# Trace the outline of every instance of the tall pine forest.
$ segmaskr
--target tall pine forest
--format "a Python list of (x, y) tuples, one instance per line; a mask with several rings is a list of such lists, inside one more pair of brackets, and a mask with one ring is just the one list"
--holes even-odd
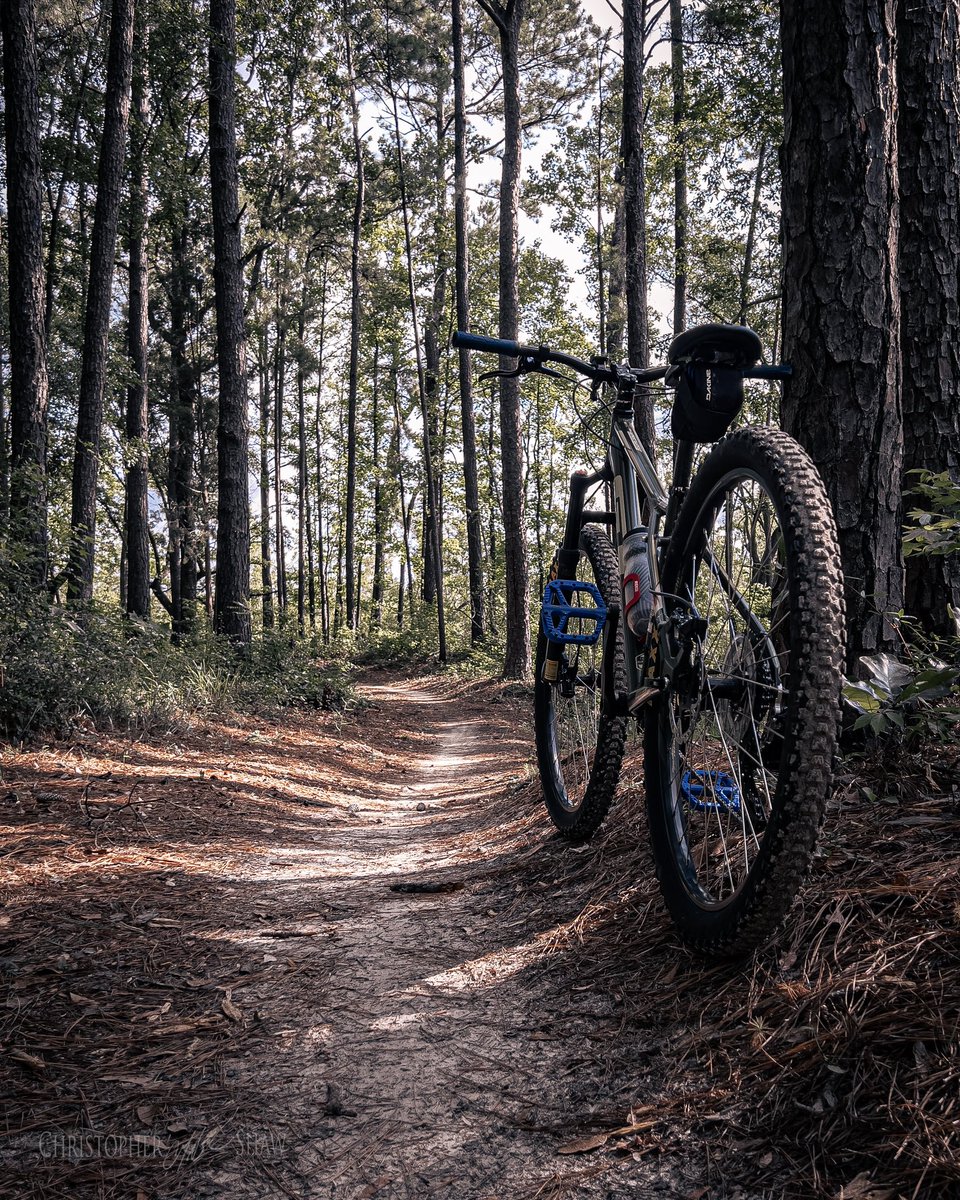
[[(902, 557), (901, 530), (916, 469), (956, 482), (957, 81), (931, 48), (957, 13), (946, 0), (920, 12), (888, 2), (866, 42), (825, 8), (723, 0), (585, 6), (577, 0), (312, 0), (209, 0), (6, 0), (3, 12), (6, 201), (0, 294), (0, 497), (4, 657), (33, 678), (15, 703), (42, 708), (71, 672), (90, 673), (97, 656), (171, 655), (165, 670), (212, 655), (343, 661), (353, 656), (460, 660), (472, 652), (509, 677), (526, 677), (545, 572), (560, 537), (569, 471), (602, 462), (605, 410), (565, 380), (484, 378), (498, 362), (449, 347), (457, 327), (641, 365), (661, 360), (674, 333), (703, 320), (751, 325), (772, 360), (796, 364), (782, 422), (813, 453), (838, 512), (851, 620), (851, 655), (898, 647), (903, 611), (936, 635), (952, 633), (958, 582), (954, 556)], [(640, 417), (641, 433), (669, 476), (668, 395)], [(848, 71), (850, 109), (831, 131), (817, 100)], [(779, 394), (761, 387), (749, 394), (747, 420), (780, 422)], [(8, 731), (30, 726), (6, 710)]]

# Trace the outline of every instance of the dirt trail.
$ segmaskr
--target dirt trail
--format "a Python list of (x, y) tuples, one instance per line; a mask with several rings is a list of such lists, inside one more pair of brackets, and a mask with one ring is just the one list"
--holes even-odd
[(683, 1196), (690, 1192), (671, 1164), (637, 1154), (570, 1159), (561, 1153), (586, 1132), (617, 1129), (653, 1091), (644, 1018), (625, 1039), (620, 992), (564, 969), (565, 929), (602, 879), (602, 854), (579, 855), (550, 836), (532, 780), (528, 701), (499, 688), (371, 675), (361, 690), (367, 706), (357, 713), (207, 723), (149, 743), (92, 733), (72, 743), (4, 756), (9, 844), (1, 869), (0, 965), (14, 977), (0, 1039), (9, 1051), (15, 1118), (0, 1149), (9, 1168), (0, 1196), (281, 1197), (358, 1200)]
[[(371, 772), (351, 811), (352, 821), (301, 865), (273, 873), (269, 885), (290, 899), (288, 923), (316, 924), (317, 914), (334, 925), (320, 954), (329, 972), (311, 1020), (296, 1030), (304, 979), (282, 999), (262, 991), (256, 1001), (290, 1013), (269, 1108), (312, 1125), (310, 1137), (298, 1146), (300, 1178), (312, 1180), (303, 1195), (323, 1197), (501, 1197), (551, 1194), (566, 1176), (556, 1150), (583, 1123), (585, 1099), (576, 1085), (577, 1061), (595, 1020), (613, 1017), (611, 1002), (553, 994), (530, 970), (540, 949), (531, 934), (529, 909), (539, 910), (541, 929), (553, 924), (533, 898), (516, 913), (517, 883), (505, 885), (504, 873), (529, 836), (518, 832), (511, 802), (528, 771), (529, 749), (510, 718), (421, 684), (385, 682), (362, 689), (394, 743), (412, 746), (404, 766), (393, 763)], [(589, 1171), (571, 1181), (577, 1195), (638, 1195), (589, 1185)], [(264, 1064), (255, 1056), (242, 1072), (251, 1087), (265, 1087)]]

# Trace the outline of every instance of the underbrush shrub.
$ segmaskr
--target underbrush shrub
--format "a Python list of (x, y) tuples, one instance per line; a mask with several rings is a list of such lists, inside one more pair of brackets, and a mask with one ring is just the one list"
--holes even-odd
[(18, 742), (45, 732), (63, 735), (79, 724), (147, 730), (173, 726), (190, 717), (228, 711), (265, 711), (291, 707), (329, 709), (345, 707), (353, 698), (345, 663), (319, 661), (308, 642), (273, 631), (255, 643), (248, 655), (240, 657), (232, 646), (204, 630), (174, 646), (165, 627), (96, 608), (73, 611), (29, 595), (0, 591), (0, 735)]

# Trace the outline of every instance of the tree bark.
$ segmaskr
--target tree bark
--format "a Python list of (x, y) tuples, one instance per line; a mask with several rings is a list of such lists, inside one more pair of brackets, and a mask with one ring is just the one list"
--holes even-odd
[(5, 0), (0, 9), (2, 24), (8, 238), (11, 439), (10, 519), (15, 537), (25, 549), (25, 575), (31, 587), (42, 588), (46, 582), (48, 566), (46, 459), (48, 390), (41, 214), (42, 208), (38, 76), (34, 0)]
[(260, 516), (261, 586), (261, 606), (263, 629), (273, 629), (275, 622), (271, 557), (270, 477), (269, 469), (269, 377), (267, 361), (267, 339), (265, 329), (261, 337), (261, 356), (258, 369), (259, 383), (259, 451), (260, 473), (259, 482)]
[(252, 642), (250, 603), (250, 544), (248, 487), (248, 434), (243, 276), (241, 253), (235, 107), (236, 49), (236, 0), (210, 0), (210, 159), (214, 241), (214, 270), (219, 388), (218, 433), (218, 521), (215, 611), (216, 629), (242, 648)]
[(684, 65), (682, 0), (670, 0), (671, 52), (671, 75), (673, 99), (674, 183), (674, 244), (675, 248), (673, 330), (675, 337), (686, 328), (687, 253), (689, 215), (687, 193), (686, 106)]
[(390, 81), (397, 160), (397, 166), (405, 244), (408, 292), (413, 333), (419, 397), (423, 429), (422, 438), (426, 501), (424, 527), (424, 557), (425, 571), (428, 558), (426, 551), (428, 540), (432, 550), (432, 565), (436, 598), (438, 637), (438, 656), (441, 664), (447, 663), (443, 576), (437, 482), (433, 456), (432, 420), (424, 361), (421, 348), (420, 328), (413, 265), (413, 249), (406, 184), (405, 165), (399, 123), (399, 117), (396, 94)]
[[(957, 282), (960, 259), (960, 78), (957, 65), (960, 48), (960, 3), (956, 0), (927, 0), (924, 4), (901, 1), (898, 8), (899, 158), (901, 233), (900, 288), (904, 426), (904, 492), (909, 493), (915, 479), (906, 472), (919, 469), (948, 473), (955, 483), (960, 483), (960, 295)], [(956, 608), (960, 608), (960, 555), (944, 556), (912, 556), (906, 560), (905, 609), (930, 632), (950, 637), (957, 632)]]
[[(505, 5), (484, 2), (482, 6), (495, 22), (499, 33), (503, 91), (504, 135), (499, 206), (499, 317), (498, 332), (500, 339), (517, 340), (519, 328), (519, 278), (518, 212), (520, 195), (522, 118), (519, 61), (519, 37), (526, 6), (525, 0), (510, 0)], [(509, 678), (526, 678), (530, 675), (529, 569), (526, 536), (522, 468), (521, 416), (518, 379), (508, 378), (500, 380), (500, 414), (505, 573), (506, 625), (504, 675)], [(501, 358), (500, 369), (509, 370), (515, 365), (512, 359)]]
[[(467, 349), (461, 348), (458, 353), (459, 381), (466, 519), (466, 524), (471, 623), (471, 644), (476, 645), (485, 641), (481, 516), (479, 496), (475, 418), (470, 357)], [(467, 130), (465, 91), (462, 0), (452, 0), (455, 174), (454, 210), (455, 228), (455, 275), (457, 327), (465, 332), (470, 330), (468, 211), (466, 146)]]
[(359, 129), (359, 112), (354, 74), (351, 36), (348, 28), (345, 33), (346, 60), (350, 94), (351, 122), (356, 182), (351, 245), (351, 314), (347, 417), (347, 473), (345, 533), (346, 613), (347, 626), (350, 630), (357, 628), (354, 600), (354, 578), (356, 482), (356, 435), (358, 396), (359, 351), (361, 314), (360, 246), (365, 195), (363, 152)]
[(896, 103), (894, 52), (895, 0), (868, 7), (850, 0), (799, 0), (781, 5), (785, 111), (783, 178), (783, 354), (795, 369), (783, 401), (783, 425), (808, 449), (824, 480), (836, 514), (844, 573), (848, 624), (848, 673), (855, 672), (859, 655), (895, 647), (895, 633), (887, 614), (898, 612), (903, 603), (900, 492), (903, 441), (900, 373)]
[[(644, 48), (647, 7), (646, 0), (623, 0), (623, 83), (622, 150), (624, 193), (625, 287), (628, 359), (631, 366), (648, 366), (649, 345), (646, 249), (644, 117)], [(635, 401), (635, 424), (644, 446), (655, 461), (656, 435), (652, 402), (648, 389), (638, 389)]]
[(738, 314), (738, 324), (747, 325), (751, 277), (756, 238), (756, 228), (761, 204), (767, 148), (766, 140), (762, 140), (758, 150), (753, 193), (744, 254), (744, 260), (740, 278)]
[(171, 252), (171, 277), (170, 284), (172, 376), (169, 421), (170, 440), (168, 486), (172, 620), (172, 629), (175, 641), (192, 632), (195, 626), (197, 589), (199, 574), (196, 530), (195, 457), (199, 382), (195, 366), (188, 356), (188, 325), (191, 281), (187, 253), (186, 215), (183, 225), (174, 236)]
[(126, 474), (125, 537), (126, 559), (125, 610), (146, 620), (150, 614), (150, 557), (148, 507), (148, 287), (147, 242), (149, 186), (146, 147), (150, 119), (147, 58), (149, 33), (145, 21), (141, 20), (142, 30), (135, 40), (134, 56), (136, 65), (133, 87), (133, 119), (130, 160), (128, 345), (131, 379), (127, 389), (126, 428), (128, 463)]
[(134, 14), (134, 0), (112, 0), (103, 131), (98, 168), (98, 180), (86, 300), (72, 488), (71, 525), (68, 571), (68, 600), (76, 604), (92, 601), (95, 557), (97, 484), (115, 255), (131, 91)]
[(274, 412), (273, 433), (275, 530), (276, 586), (278, 616), (281, 626), (285, 620), (288, 602), (283, 511), (282, 448), (284, 409), (286, 352), (286, 330), (285, 297), (282, 290), (278, 297), (278, 310), (274, 356)]

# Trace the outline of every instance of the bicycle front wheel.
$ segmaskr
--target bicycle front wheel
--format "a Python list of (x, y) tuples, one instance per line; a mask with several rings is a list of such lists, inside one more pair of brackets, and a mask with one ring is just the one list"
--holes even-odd
[[(627, 719), (604, 716), (601, 711), (602, 666), (602, 641), (593, 646), (566, 645), (557, 682), (552, 684), (542, 678), (548, 640), (540, 628), (537, 645), (535, 695), (535, 736), (539, 771), (547, 810), (558, 831), (570, 840), (586, 840), (600, 828), (615, 795), (624, 749)], [(607, 604), (620, 603), (619, 567), (616, 553), (606, 533), (598, 526), (586, 525), (581, 532), (579, 578), (596, 583)], [(614, 668), (618, 691), (624, 689), (626, 679), (622, 643), (622, 628), (617, 632)]]
[(662, 566), (661, 585), (669, 606), (677, 606), (670, 647), (677, 658), (668, 689), (647, 720), (645, 743), (647, 802), (655, 864), (664, 899), (683, 939), (699, 950), (724, 954), (744, 953), (768, 939), (785, 916), (809, 868), (830, 787), (838, 731), (844, 619), (839, 555), (831, 507), (813, 463), (797, 443), (776, 429), (742, 429), (722, 439), (705, 458), (681, 510)]

